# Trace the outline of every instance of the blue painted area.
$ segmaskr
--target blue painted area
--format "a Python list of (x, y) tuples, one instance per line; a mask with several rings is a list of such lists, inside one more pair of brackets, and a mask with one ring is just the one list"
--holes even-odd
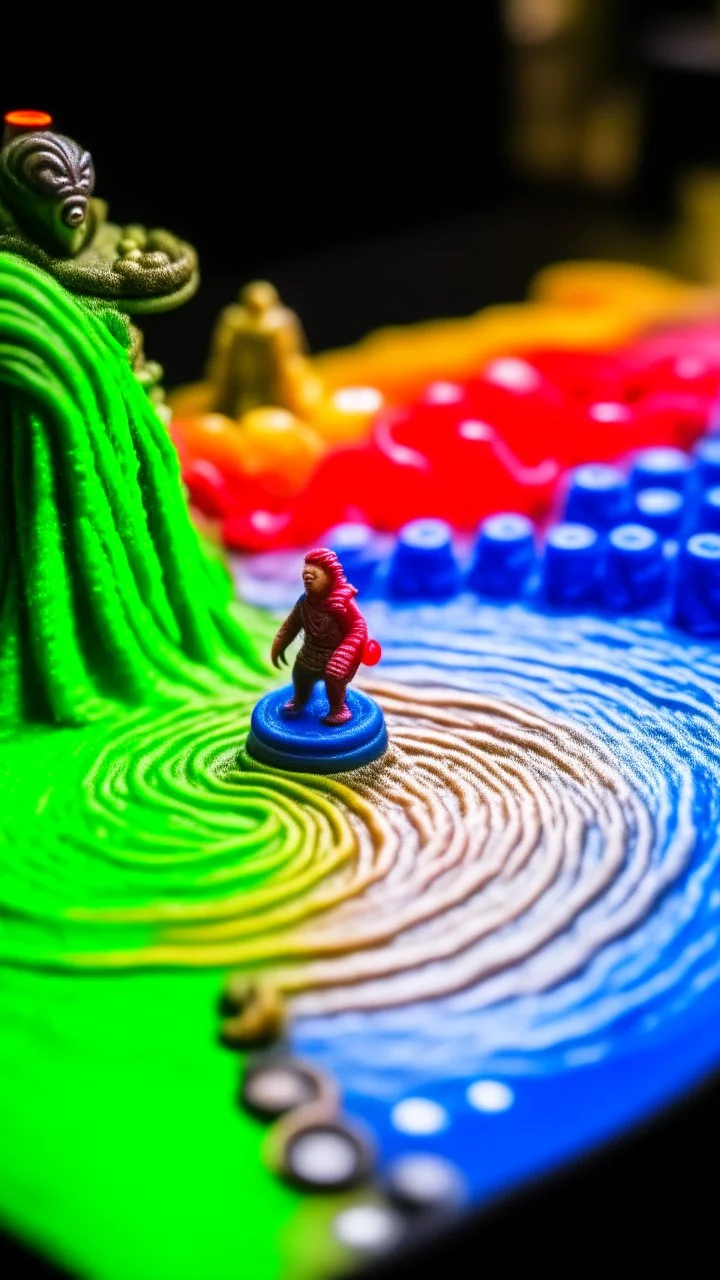
[(359, 690), (350, 688), (347, 694), (347, 704), (353, 718), (344, 725), (330, 726), (321, 723), (328, 710), (327, 699), (319, 682), (306, 706), (300, 714), (291, 718), (283, 712), (284, 704), (293, 696), (292, 686), (272, 691), (261, 699), (253, 710), (247, 748), (250, 755), (270, 765), (299, 772), (331, 773), (359, 767), (378, 758), (387, 747), (387, 735), (383, 714), (377, 703)]
[[(383, 662), (376, 674), (390, 681), (483, 693), (590, 729), (610, 752), (635, 795), (641, 797), (653, 821), (652, 853), (643, 878), (629, 885), (629, 853), (612, 886), (581, 912), (540, 956), (532, 956), (520, 973), (514, 994), (508, 995), (499, 976), (429, 1003), (301, 1017), (293, 1031), (294, 1048), (332, 1071), (344, 1088), (347, 1110), (363, 1118), (376, 1132), (383, 1166), (410, 1150), (436, 1153), (458, 1165), (477, 1202), (599, 1144), (676, 1098), (720, 1063), (720, 650), (714, 644), (695, 641), (657, 619), (604, 619), (585, 613), (551, 615), (520, 604), (492, 607), (466, 595), (444, 605), (371, 605), (367, 611), (371, 629), (383, 645)], [(601, 939), (578, 971), (555, 985), (539, 977), (567, 936), (595, 931)], [(423, 1098), (446, 1110), (448, 1122), (433, 1132), (408, 1133), (393, 1119), (398, 1101)], [(468, 1090), (483, 1080), (503, 1084), (511, 1091), (511, 1104), (501, 1111), (481, 1111), (469, 1101)], [(654, 881), (655, 889), (623, 928), (602, 939), (602, 927)]]
[[(685, 1035), (668, 1045), (662, 1040), (643, 1051), (623, 1053), (599, 1065), (590, 1065), (544, 1076), (497, 1071), (488, 1076), (480, 1065), (475, 1079), (424, 1082), (421, 1095), (438, 1103), (448, 1112), (448, 1126), (434, 1135), (410, 1135), (398, 1131), (391, 1122), (392, 1110), (379, 1099), (349, 1089), (346, 1098), (348, 1112), (362, 1116), (375, 1132), (383, 1166), (409, 1152), (431, 1152), (442, 1156), (460, 1168), (477, 1203), (527, 1179), (541, 1175), (618, 1134), (670, 1102), (720, 1063), (720, 1031), (717, 1027), (717, 1000), (708, 1000), (706, 1016), (685, 1027)], [(468, 1101), (468, 1092), (479, 1079), (508, 1084), (514, 1098), (510, 1106), (499, 1113), (477, 1111)]]

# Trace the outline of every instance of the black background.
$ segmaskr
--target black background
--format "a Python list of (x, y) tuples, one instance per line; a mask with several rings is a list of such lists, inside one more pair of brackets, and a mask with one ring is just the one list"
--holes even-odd
[(322, 20), (307, 11), (235, 14), (205, 22), (196, 13), (192, 27), (167, 32), (167, 24), (134, 24), (128, 12), (94, 49), (86, 31), (77, 34), (59, 60), (2, 65), (0, 109), (31, 107), (50, 111), (58, 128), (91, 150), (96, 167), (96, 194), (109, 201), (111, 219), (167, 226), (198, 247), (204, 286), (197, 298), (180, 312), (145, 323), (149, 350), (164, 363), (171, 384), (199, 374), (213, 315), (247, 279), (271, 277), (303, 318), (314, 350), (355, 340), (374, 325), (482, 305), (476, 289), (458, 299), (459, 265), (443, 270), (448, 285), (425, 289), (416, 259), (396, 271), (394, 243), (357, 269), (348, 262), (356, 251), (374, 253), (378, 239), (404, 236), (445, 219), (473, 219), (498, 205), (509, 187), (502, 153), (507, 104), (499, 5), (483, 0), (464, 21), (439, 25), (431, 12), (399, 15), (339, 11)]

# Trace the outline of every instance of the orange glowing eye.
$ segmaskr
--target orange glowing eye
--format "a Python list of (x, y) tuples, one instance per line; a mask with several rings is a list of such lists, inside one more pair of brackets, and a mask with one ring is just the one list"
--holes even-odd
[(49, 127), (52, 123), (52, 117), (46, 112), (31, 110), (17, 110), (6, 113), (4, 120), (6, 125), (22, 129), (39, 129)]

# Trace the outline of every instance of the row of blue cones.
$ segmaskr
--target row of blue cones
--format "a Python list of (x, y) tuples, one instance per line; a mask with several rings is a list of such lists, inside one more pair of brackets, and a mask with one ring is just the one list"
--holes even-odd
[(691, 456), (669, 448), (643, 450), (628, 471), (602, 464), (584, 465), (568, 475), (561, 519), (547, 530), (540, 546), (535, 525), (524, 514), (500, 513), (483, 521), (470, 548), (455, 540), (448, 524), (438, 519), (414, 520), (401, 529), (389, 556), (381, 538), (364, 525), (338, 525), (324, 539), (340, 556), (349, 579), (367, 596), (384, 596), (398, 602), (440, 602), (466, 590), (496, 601), (525, 600), (543, 608), (600, 610), (611, 614), (646, 613), (661, 617), (697, 635), (720, 636), (720, 436), (711, 436), (700, 442)]

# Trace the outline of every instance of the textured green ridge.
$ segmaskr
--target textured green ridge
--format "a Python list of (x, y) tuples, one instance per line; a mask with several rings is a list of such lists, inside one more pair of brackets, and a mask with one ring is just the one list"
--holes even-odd
[(358, 826), (372, 827), (372, 813), (347, 785), (336, 779), (273, 773), (241, 751), (248, 732), (253, 698), (170, 709), (161, 714), (144, 711), (83, 727), (11, 726), (0, 738), (0, 866), (0, 962), (31, 968), (86, 970), (243, 967), (265, 969), (290, 956), (300, 963), (321, 944), (312, 927), (365, 882), (356, 872), (361, 850)]
[(130, 370), (126, 349), (102, 318), (82, 307), (53, 279), (18, 256), (0, 255), (0, 718), (82, 724), (105, 714), (118, 702), (136, 706), (261, 687), (266, 667), (217, 568), (203, 553), (186, 511), (176, 454), (165, 429)]

